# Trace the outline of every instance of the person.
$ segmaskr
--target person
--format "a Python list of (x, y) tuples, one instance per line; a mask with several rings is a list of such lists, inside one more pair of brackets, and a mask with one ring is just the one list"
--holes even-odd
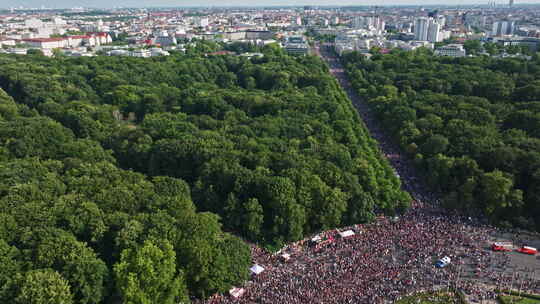
[[(411, 208), (394, 221), (386, 217), (377, 218), (374, 223), (361, 225), (362, 232), (350, 237), (337, 239), (320, 247), (302, 246), (310, 238), (286, 246), (281, 252), (294, 252), (288, 263), (283, 263), (262, 249), (252, 246), (252, 260), (267, 269), (244, 287), (247, 292), (238, 300), (227, 296), (217, 296), (207, 300), (207, 304), (232, 303), (364, 303), (382, 303), (386, 300), (394, 301), (412, 293), (434, 290), (437, 286), (460, 289), (478, 301), (490, 294), (494, 296), (493, 288), (511, 278), (497, 269), (506, 269), (510, 258), (496, 259), (493, 252), (484, 250), (481, 246), (495, 230), (479, 220), (449, 212), (441, 207), (439, 194), (427, 189), (411, 163), (377, 126), (368, 108), (351, 88), (347, 93), (373, 136), (378, 140), (381, 153), (386, 156), (403, 182), (403, 188), (412, 195)], [(453, 263), (461, 267), (446, 267), (438, 270), (432, 265), (433, 258), (450, 255)], [(332, 70), (344, 87), (350, 87), (339, 61), (335, 61), (336, 69)], [(536, 278), (530, 280), (531, 291), (540, 292), (540, 282)], [(478, 277), (474, 279), (464, 274), (476, 271)], [(477, 268), (471, 268), (466, 262), (474, 261)], [(355, 230), (357, 226), (342, 228)]]

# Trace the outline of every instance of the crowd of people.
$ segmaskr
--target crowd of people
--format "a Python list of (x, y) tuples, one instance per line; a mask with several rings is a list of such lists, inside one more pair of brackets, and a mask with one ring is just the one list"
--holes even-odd
[[(348, 83), (338, 61), (329, 58), (331, 70), (348, 94), (374, 137), (402, 180), (403, 186), (413, 197), (412, 208), (397, 218), (379, 217), (373, 223), (344, 228), (340, 230), (353, 230), (355, 234), (341, 239), (337, 230), (323, 232), (317, 236), (321, 243), (309, 242), (311, 238), (288, 245), (278, 253), (271, 254), (257, 247), (252, 248), (253, 262), (262, 266), (266, 270), (252, 277), (243, 287), (245, 292), (237, 298), (226, 295), (217, 295), (207, 300), (208, 303), (391, 303), (403, 296), (420, 291), (456, 288), (472, 299), (478, 301), (496, 297), (495, 288), (511, 288), (540, 293), (540, 285), (538, 279), (531, 275), (532, 271), (509, 271), (509, 257), (503, 253), (496, 253), (486, 249), (496, 229), (474, 219), (452, 214), (440, 208), (437, 194), (426, 189), (411, 165), (373, 121), (366, 106), (362, 104)], [(438, 268), (434, 266), (436, 260), (446, 256), (452, 261), (448, 267)], [(285, 252), (290, 259), (282, 258)]]
[[(206, 303), (382, 303), (393, 302), (403, 296), (425, 290), (458, 288), (470, 297), (480, 300), (495, 297), (494, 288), (520, 288), (525, 292), (540, 292), (540, 283), (527, 272), (504, 272), (509, 260), (505, 253), (494, 253), (485, 248), (493, 228), (471, 221), (467, 218), (445, 214), (434, 206), (418, 206), (395, 220), (387, 217), (378, 218), (375, 223), (344, 228), (353, 230), (356, 234), (340, 239), (338, 232), (334, 230), (321, 233), (321, 239), (334, 239), (322, 248), (310, 244), (309, 240), (301, 241), (286, 247), (278, 254), (270, 254), (254, 248), (254, 262), (266, 268), (261, 274), (253, 276), (249, 283), (244, 286), (246, 292), (238, 299), (225, 295), (212, 298)], [(452, 261), (450, 266), (443, 268), (434, 267), (436, 260), (447, 255)], [(280, 256), (285, 252), (292, 257), (287, 261)]]

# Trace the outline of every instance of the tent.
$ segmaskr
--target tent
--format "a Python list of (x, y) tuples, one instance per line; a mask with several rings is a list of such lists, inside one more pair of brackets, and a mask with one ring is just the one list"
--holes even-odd
[(281, 257), (284, 261), (288, 261), (290, 258), (291, 257), (290, 254), (286, 253), (285, 253), (281, 255)]
[(245, 289), (241, 288), (235, 288), (237, 287), (230, 289), (229, 292), (230, 295), (235, 298), (239, 298), (241, 296), (245, 293)]
[(252, 273), (256, 275), (257, 275), (263, 272), (264, 270), (265, 269), (261, 266), (257, 264), (253, 265), (250, 269), (251, 273)]
[(355, 235), (355, 233), (351, 230), (345, 230), (347, 231), (339, 232), (339, 235), (343, 238)]

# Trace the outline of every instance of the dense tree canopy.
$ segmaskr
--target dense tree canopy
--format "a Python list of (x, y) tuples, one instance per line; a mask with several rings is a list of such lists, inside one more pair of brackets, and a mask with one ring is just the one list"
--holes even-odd
[[(28, 301), (35, 304), (48, 295), (43, 283), (53, 286), (59, 303), (171, 303), (221, 292), (246, 279), (251, 258), (249, 248), (243, 241), (224, 230), (274, 248), (313, 232), (347, 224), (370, 221), (377, 212), (393, 213), (408, 206), (410, 200), (389, 165), (381, 156), (346, 96), (329, 74), (325, 65), (316, 57), (289, 57), (272, 47), (265, 48), (265, 58), (249, 59), (233, 56), (202, 56), (204, 50), (215, 50), (216, 45), (210, 44), (182, 55), (149, 59), (106, 57), (84, 58), (48, 58), (41, 56), (0, 56), (0, 256), (3, 266), (0, 270), (0, 302)], [(435, 136), (429, 150), (438, 151), (449, 142)]]
[(424, 171), (431, 185), (444, 193), (447, 206), (468, 211), (482, 212), (496, 223), (540, 230), (540, 187), (540, 61), (537, 55), (531, 61), (514, 59), (494, 59), (487, 57), (464, 58), (434, 57), (421, 52), (406, 52), (395, 51), (390, 55), (374, 55), (370, 61), (355, 53), (350, 53), (343, 57), (347, 72), (359, 94), (368, 101), (388, 130)]

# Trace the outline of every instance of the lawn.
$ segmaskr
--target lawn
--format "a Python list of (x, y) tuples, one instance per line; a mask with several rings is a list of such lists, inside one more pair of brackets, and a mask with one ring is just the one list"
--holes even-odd
[(445, 292), (432, 292), (428, 293), (423, 293), (417, 294), (403, 298), (394, 304), (449, 304), (458, 303), (458, 298), (454, 293), (450, 292), (449, 293)]
[[(509, 303), (518, 304), (540, 304), (540, 300), (536, 299), (522, 297), (512, 296), (501, 296), (502, 304), (511, 304)], [(512, 301), (513, 298), (513, 303)]]

